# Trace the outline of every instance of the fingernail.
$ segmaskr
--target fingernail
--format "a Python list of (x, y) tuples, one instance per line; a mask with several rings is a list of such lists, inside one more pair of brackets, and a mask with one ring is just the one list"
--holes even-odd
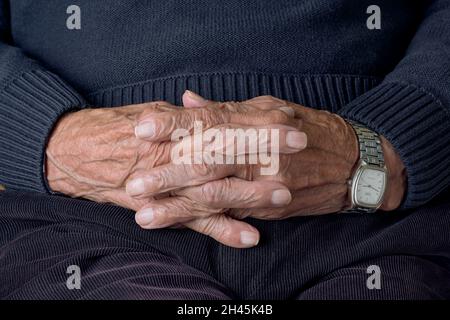
[(271, 200), (272, 204), (279, 206), (283, 206), (288, 204), (290, 203), (292, 198), (291, 194), (288, 190), (282, 189), (278, 189), (280, 190), (276, 190), (272, 193), (272, 197)]
[(132, 180), (126, 184), (126, 192), (131, 196), (137, 196), (143, 194), (145, 191), (145, 184), (143, 179), (139, 178), (138, 179)]
[(293, 108), (289, 107), (280, 107), (279, 110), (285, 112), (288, 116), (293, 117), (295, 117), (295, 112)]
[(204, 102), (207, 100), (205, 99), (199, 95), (189, 90), (184, 91), (189, 95), (189, 97), (196, 101), (200, 102)]
[(288, 147), (301, 150), (305, 148), (307, 144), (307, 137), (305, 133), (301, 132), (293, 131), (289, 131), (286, 136), (286, 143)]
[(136, 222), (141, 225), (145, 225), (149, 224), (153, 221), (154, 215), (153, 209), (149, 208), (137, 212), (136, 217)]
[(242, 245), (248, 246), (250, 247), (255, 246), (258, 244), (259, 240), (259, 238), (257, 234), (253, 232), (246, 231), (242, 231), (240, 234), (240, 240)]
[(154, 136), (155, 134), (155, 126), (153, 122), (151, 121), (146, 121), (136, 126), (135, 130), (135, 134), (137, 138), (150, 138)]

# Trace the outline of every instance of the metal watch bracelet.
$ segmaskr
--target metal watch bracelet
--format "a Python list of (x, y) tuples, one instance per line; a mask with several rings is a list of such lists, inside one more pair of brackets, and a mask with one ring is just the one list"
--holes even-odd
[[(383, 152), (380, 138), (378, 134), (374, 132), (362, 125), (354, 121), (346, 119), (346, 120), (352, 127), (356, 135), (358, 140), (359, 150), (359, 159), (358, 163), (362, 163), (360, 162), (363, 161), (369, 165), (376, 166), (381, 168), (385, 168), (385, 164)], [(372, 213), (376, 211), (376, 210), (372, 208), (356, 207), (352, 207), (345, 210), (341, 211), (341, 213)], [(351, 187), (353, 177), (352, 175), (352, 179), (348, 181), (350, 185), (349, 192), (352, 192)]]

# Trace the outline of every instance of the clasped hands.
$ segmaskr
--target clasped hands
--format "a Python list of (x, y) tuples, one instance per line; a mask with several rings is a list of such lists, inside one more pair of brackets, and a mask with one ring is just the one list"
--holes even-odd
[[(46, 152), (47, 158), (46, 165), (47, 179), (51, 190), (75, 197), (80, 197), (103, 203), (111, 203), (137, 211), (136, 222), (145, 229), (173, 227), (186, 227), (209, 236), (226, 245), (238, 248), (248, 248), (258, 244), (260, 236), (258, 230), (243, 220), (247, 217), (272, 220), (297, 216), (336, 213), (349, 206), (347, 182), (359, 158), (358, 143), (352, 127), (338, 115), (305, 107), (268, 96), (259, 97), (243, 102), (212, 102), (188, 91), (183, 96), (184, 109), (165, 102), (157, 102), (106, 109), (89, 109), (67, 114), (57, 124), (50, 138)], [(171, 139), (176, 130), (182, 128), (191, 134), (200, 120), (205, 131), (216, 129), (223, 132), (229, 129), (265, 129), (278, 131), (277, 141), (266, 140), (268, 146), (277, 143), (278, 171), (273, 174), (261, 174), (264, 164), (233, 161), (222, 163), (173, 163), (173, 150), (193, 137), (186, 136), (179, 141)], [(399, 206), (405, 190), (405, 176), (403, 164), (391, 145), (383, 137), (383, 147), (389, 172), (388, 188), (382, 210), (393, 210)], [(254, 149), (247, 145), (239, 156), (248, 160)]]

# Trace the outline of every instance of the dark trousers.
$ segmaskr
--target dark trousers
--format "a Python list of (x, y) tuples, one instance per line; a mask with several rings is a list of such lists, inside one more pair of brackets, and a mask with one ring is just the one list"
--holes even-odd
[[(262, 239), (258, 247), (251, 249), (234, 249), (218, 244), (213, 240), (189, 230), (142, 230), (135, 224), (133, 213), (122, 208), (61, 197), (15, 192), (0, 192), (0, 299), (7, 299), (429, 299), (450, 298), (450, 203), (448, 192), (425, 207), (409, 211), (358, 215), (331, 215), (316, 217), (303, 217), (281, 221), (248, 220), (261, 231)], [(81, 289), (68, 289), (67, 284), (74, 274), (70, 266), (79, 266)], [(367, 283), (374, 275), (369, 266), (379, 267), (379, 288), (368, 289)]]

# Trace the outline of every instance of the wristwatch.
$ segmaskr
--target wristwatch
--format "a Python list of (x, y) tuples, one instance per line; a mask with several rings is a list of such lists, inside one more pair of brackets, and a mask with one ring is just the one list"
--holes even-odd
[(362, 125), (353, 121), (347, 120), (354, 130), (356, 134), (359, 143), (360, 157), (357, 165), (352, 177), (349, 181), (349, 194), (351, 207), (343, 212), (371, 213), (375, 212), (382, 204), (386, 188), (387, 174), (387, 169), (385, 164), (381, 142), (379, 135)]

